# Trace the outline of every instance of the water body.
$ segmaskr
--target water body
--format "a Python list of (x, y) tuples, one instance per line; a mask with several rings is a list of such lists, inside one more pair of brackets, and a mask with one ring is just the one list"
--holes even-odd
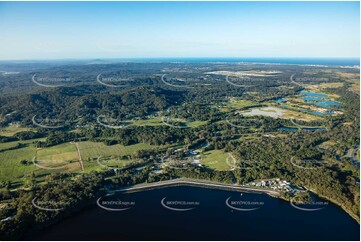
[(334, 106), (340, 107), (344, 105), (343, 104), (329, 99), (328, 95), (319, 93), (315, 93), (311, 92), (302, 91), (299, 93), (303, 95), (301, 98), (301, 99), (306, 101), (308, 104), (312, 104), (323, 108), (330, 109)]
[[(115, 212), (105, 210), (97, 206), (75, 215), (45, 230), (34, 233), (23, 238), (29, 240), (241, 240), (359, 240), (359, 224), (337, 206), (330, 204), (323, 205), (323, 208), (317, 211), (304, 211), (294, 208), (290, 203), (264, 194), (242, 193), (237, 192), (190, 187), (173, 187), (136, 193), (116, 195), (107, 199), (132, 203), (131, 209)], [(197, 203), (190, 206), (191, 210), (185, 211), (173, 211), (162, 206), (161, 200), (165, 200), (167, 205), (174, 207), (173, 201), (183, 201)], [(233, 203), (242, 202), (252, 205), (255, 210), (249, 211), (239, 211), (231, 208), (226, 205), (227, 198), (229, 204), (238, 207), (251, 207), (247, 205), (241, 206)]]
[(360, 66), (360, 59), (352, 58), (224, 58), (218, 57), (220, 58), (127, 58), (105, 59), (98, 60), (96, 61), (119, 62), (143, 62), (147, 63), (152, 62), (166, 63), (169, 62), (192, 63), (199, 63), (218, 62), (233, 63), (242, 62), (246, 63), (271, 64), (286, 64), (309, 65), (316, 65), (339, 66)]
[[(279, 128), (278, 129), (278, 130), (285, 131), (297, 131), (300, 129), (296, 127), (281, 127)], [(303, 130), (301, 131), (315, 131), (319, 130), (323, 131), (327, 130), (324, 128), (299, 128)]]
[[(302, 95), (301, 99), (305, 101), (306, 101), (307, 104), (310, 104), (330, 110), (327, 112), (322, 112), (310, 110), (303, 109), (299, 109), (300, 112), (302, 112), (306, 113), (323, 117), (327, 115), (332, 115), (334, 112), (333, 108), (336, 107), (340, 107), (344, 106), (343, 104), (329, 99), (329, 97), (327, 94), (310, 92), (305, 91), (301, 91), (300, 94)], [(276, 104), (281, 104), (287, 101), (287, 99), (285, 98), (280, 98), (275, 100)], [(282, 105), (283, 108), (288, 109), (290, 108), (286, 105)]]
[(278, 104), (280, 104), (287, 101), (287, 98), (279, 98), (274, 101)]
[(300, 93), (307, 96), (317, 98), (327, 98), (328, 96), (328, 95), (320, 93), (309, 92), (305, 91), (301, 91)]

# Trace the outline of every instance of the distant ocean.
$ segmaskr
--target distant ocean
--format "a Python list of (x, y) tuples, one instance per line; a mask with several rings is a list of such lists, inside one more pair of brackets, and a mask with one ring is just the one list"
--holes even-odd
[(336, 66), (360, 66), (360, 58), (220, 58), (215, 58), (105, 58), (83, 59), (68, 59), (46, 60), (18, 60), (0, 61), (0, 65), (3, 64), (29, 64), (44, 63), (49, 65), (54, 64), (58, 65), (61, 64), (76, 64), (80, 63), (95, 64), (107, 64), (123, 62), (144, 63), (213, 63), (247, 63), (270, 64), (282, 64), (305, 65), (313, 65)]
[(339, 66), (360, 66), (360, 59), (356, 58), (143, 58), (135, 58), (133, 59), (112, 59), (114, 60), (136, 62), (176, 62), (193, 63), (222, 62), (235, 63), (242, 62), (247, 63), (251, 63), (280, 64), (286, 64), (309, 65), (316, 65)]

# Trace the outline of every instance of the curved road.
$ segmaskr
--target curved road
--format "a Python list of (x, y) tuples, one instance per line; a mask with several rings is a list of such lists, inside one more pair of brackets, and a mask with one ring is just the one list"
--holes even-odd
[(302, 87), (304, 87), (304, 84), (299, 83), (293, 80), (293, 78), (295, 74), (292, 74), (290, 78), (290, 81), (293, 83)]

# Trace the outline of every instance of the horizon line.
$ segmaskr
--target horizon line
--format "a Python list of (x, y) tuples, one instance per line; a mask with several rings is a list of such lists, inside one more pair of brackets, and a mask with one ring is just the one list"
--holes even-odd
[(263, 56), (255, 57), (226, 57), (228, 56), (220, 57), (213, 57), (195, 56), (191, 56), (189, 57), (90, 57), (84, 58), (80, 57), (78, 58), (74, 57), (64, 58), (35, 58), (13, 59), (0, 59), (0, 61), (53, 61), (76, 60), (137, 60), (142, 59), (146, 60), (159, 59), (355, 59), (360, 60), (360, 57), (291, 57), (293, 56), (287, 57), (261, 57)]

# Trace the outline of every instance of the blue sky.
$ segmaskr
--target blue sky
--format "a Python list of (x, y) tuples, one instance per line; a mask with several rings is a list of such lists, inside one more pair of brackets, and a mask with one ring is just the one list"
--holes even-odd
[(74, 58), (122, 58), (163, 57), (359, 57), (360, 49), (360, 10), (359, 2), (0, 2), (0, 59), (51, 59)]

